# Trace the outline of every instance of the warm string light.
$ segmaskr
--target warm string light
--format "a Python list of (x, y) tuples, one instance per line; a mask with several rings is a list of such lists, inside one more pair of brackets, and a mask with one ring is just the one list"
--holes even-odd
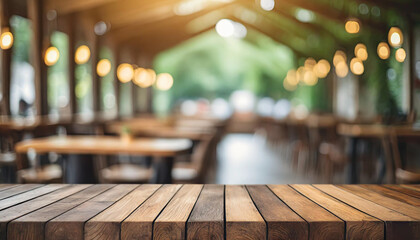
[(117, 77), (122, 83), (126, 83), (132, 80), (134, 75), (134, 71), (132, 65), (127, 63), (123, 63), (119, 65), (117, 69)]
[(162, 73), (157, 75), (156, 85), (157, 89), (164, 91), (166, 91), (170, 89), (173, 85), (173, 77), (168, 73)]
[(325, 78), (328, 74), (330, 72), (331, 66), (330, 68), (330, 64), (327, 60), (323, 59), (322, 59), (318, 61), (318, 62), (315, 66), (313, 70), (315, 74), (318, 78)]
[(350, 63), (350, 68), (353, 74), (358, 75), (359, 75), (363, 74), (364, 70), (364, 66), (362, 60), (356, 57), (352, 59)]
[(395, 57), (398, 62), (404, 62), (404, 61), (406, 57), (406, 53), (404, 49), (403, 48), (399, 48), (399, 50), (398, 48), (395, 54)]
[(51, 46), (45, 51), (44, 60), (45, 64), (48, 66), (53, 66), (59, 59), (60, 55), (58, 49), (55, 47)]
[(387, 43), (385, 42), (380, 42), (377, 47), (377, 53), (380, 58), (384, 60), (389, 58), (390, 54), (390, 49)]
[(0, 48), (4, 50), (10, 49), (12, 47), (14, 40), (13, 34), (8, 30), (7, 29), (3, 32), (1, 33), (0, 38)]
[(358, 33), (360, 30), (360, 25), (358, 20), (354, 19), (349, 19), (351, 20), (347, 20), (347, 22), (345, 24), (345, 29), (348, 33), (353, 34)]
[(368, 57), (368, 53), (367, 50), (366, 45), (362, 44), (364, 43), (360, 43), (355, 46), (354, 53), (356, 57), (363, 61), (366, 61)]
[(78, 47), (75, 53), (75, 62), (78, 64), (83, 64), (89, 61), (90, 55), (90, 51), (89, 47), (85, 45), (82, 45)]
[(399, 47), (402, 45), (403, 41), (403, 35), (401, 29), (397, 27), (391, 27), (388, 33), (388, 39), (389, 45), (391, 45), (393, 47)]
[(134, 75), (133, 82), (140, 87), (145, 88), (152, 86), (156, 80), (156, 74), (154, 70), (152, 69), (137, 68), (134, 72)]
[(97, 63), (97, 67), (96, 69), (98, 76), (103, 77), (107, 75), (111, 70), (111, 64), (110, 60), (106, 59), (102, 59)]

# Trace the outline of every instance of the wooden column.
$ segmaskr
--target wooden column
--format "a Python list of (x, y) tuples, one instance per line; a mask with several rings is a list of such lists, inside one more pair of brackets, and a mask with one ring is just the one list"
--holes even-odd
[[(0, 77), (2, 86), (1, 87), (1, 95), (2, 95), (0, 104), (0, 115), (10, 115), (10, 98), (11, 66), (11, 48), (6, 50), (0, 50), (1, 64), (0, 69), (1, 73)], [(7, 0), (0, 0), (0, 26), (2, 31), (5, 27), (10, 29), (9, 22), (9, 13), (7, 4)]]
[(47, 98), (48, 93), (47, 84), (47, 68), (43, 61), (44, 51), (44, 46), (45, 46), (43, 42), (45, 33), (44, 31), (45, 21), (45, 15), (43, 7), (44, 0), (28, 0), (27, 4), (28, 10), (28, 15), (32, 22), (33, 35), (32, 44), (32, 63), (34, 67), (35, 77), (35, 99), (36, 115), (44, 115), (48, 114), (48, 103)]
[(408, 103), (408, 111), (410, 116), (413, 113), (415, 108), (414, 103), (414, 92), (416, 75), (415, 64), (415, 46), (414, 27), (414, 23), (412, 17), (409, 17), (408, 20), (408, 57), (409, 71), (408, 75), (409, 80)]
[(113, 53), (115, 62), (114, 63), (113, 62), (115, 71), (114, 72), (114, 81), (113, 79), (114, 89), (115, 101), (117, 118), (120, 118), (120, 82), (118, 79), (117, 74), (117, 70), (118, 66), (121, 62), (120, 54), (120, 50), (118, 46), (113, 46)]
[(75, 19), (76, 19), (74, 14), (69, 14), (68, 16), (67, 14), (66, 25), (66, 32), (67, 30), (69, 48), (68, 51), (68, 73), (69, 95), (69, 100), (70, 112), (73, 118), (76, 115), (77, 111), (77, 106), (75, 90), (76, 85), (75, 74), (75, 66), (76, 66), (74, 58), (76, 41), (75, 34), (75, 22), (74, 24)]
[(92, 83), (92, 108), (95, 115), (97, 115), (101, 110), (101, 85), (99, 76), (97, 75), (96, 68), (99, 57), (99, 40), (98, 36), (94, 33), (92, 28), (92, 31), (89, 37), (89, 41), (91, 50), (91, 61)]

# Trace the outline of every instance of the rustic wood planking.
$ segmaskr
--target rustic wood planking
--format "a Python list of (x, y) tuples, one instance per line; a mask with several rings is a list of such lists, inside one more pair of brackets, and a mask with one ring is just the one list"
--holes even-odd
[(220, 185), (205, 185), (192, 211), (187, 224), (187, 238), (190, 239), (214, 239), (212, 240), (224, 239), (224, 186)]
[(35, 240), (38, 239), (40, 240), (45, 239), (44, 225), (50, 220), (55, 217), (60, 215), (95, 196), (107, 190), (113, 186), (111, 185), (93, 185), (81, 191), (59, 201), (14, 220), (9, 223), (8, 230), (8, 238), (15, 239), (31, 239)]
[(362, 187), (367, 189), (378, 193), (384, 196), (395, 199), (396, 200), (415, 206), (420, 207), (420, 199), (415, 197), (410, 196), (406, 194), (399, 192), (395, 190), (389, 189), (385, 187), (376, 185), (359, 185)]
[(226, 222), (226, 239), (266, 239), (266, 225), (264, 220), (253, 203), (252, 200), (244, 186), (232, 186), (228, 185), (225, 189), (225, 200)]
[(113, 205), (108, 208), (107, 209), (88, 221), (85, 225), (85, 233), (84, 235), (85, 239), (120, 239), (120, 223), (128, 216), (149, 197), (161, 186), (159, 185), (151, 184), (149, 185), (141, 185), (128, 194)]
[(0, 184), (0, 192), (17, 186), (19, 185), (13, 184)]
[(415, 219), (420, 220), (420, 208), (411, 205), (382, 195), (378, 193), (371, 191), (360, 186), (352, 185), (340, 185), (339, 187), (344, 189), (354, 194), (371, 201), (393, 210), (401, 213)]
[(153, 227), (153, 222), (165, 207), (182, 185), (164, 185), (159, 189), (137, 209), (127, 218), (122, 222), (121, 229), (121, 240), (138, 239), (152, 239)]
[(269, 185), (269, 188), (285, 203), (304, 219), (309, 223), (309, 239), (344, 239), (344, 222), (326, 210), (299, 193), (290, 187), (286, 185)]
[(0, 200), (3, 199), (28, 191), (39, 187), (44, 186), (40, 184), (25, 184), (23, 185), (19, 185), (15, 187), (11, 188), (5, 190), (0, 192)]
[(412, 185), (402, 184), (400, 186), (404, 187), (405, 188), (412, 189), (412, 190), (420, 192), (420, 186), (416, 185)]
[(386, 225), (385, 229), (386, 239), (420, 239), (420, 222), (417, 220), (387, 208), (383, 206), (368, 200), (360, 197), (345, 190), (340, 188), (333, 185), (322, 185), (315, 184), (314, 186), (318, 189), (324, 192), (333, 197), (338, 199), (355, 208), (368, 214), (384, 221)]
[(346, 239), (384, 239), (384, 223), (380, 220), (376, 218), (370, 216), (338, 200), (332, 197), (309, 185), (291, 185), (293, 188), (327, 210), (346, 222)]
[(308, 239), (309, 235), (308, 223), (299, 216), (275, 195), (264, 185), (252, 186), (246, 186), (257, 208), (263, 217), (267, 224), (267, 235), (268, 239)]
[(398, 185), (380, 185), (382, 186), (405, 194), (408, 195), (418, 198), (420, 198), (420, 192), (418, 191), (403, 187), (402, 187)]
[[(2, 240), (6, 239), (7, 235), (6, 231), (7, 231), (6, 227), (10, 221), (20, 217), (38, 209), (39, 209), (57, 201), (69, 196), (86, 188), (90, 185), (69, 185), (58, 190), (31, 200), (8, 208), (0, 211), (0, 239)], [(32, 191), (36, 191), (36, 189)]]
[(123, 185), (118, 185), (97, 196), (61, 215), (53, 219), (46, 224), (46, 239), (49, 240), (59, 239), (64, 240), (80, 240), (84, 239), (84, 223), (96, 215), (103, 211), (137, 187), (139, 185), (129, 184), (121, 184)]
[(186, 223), (203, 187), (202, 185), (184, 185), (176, 194), (169, 203), (159, 216), (155, 221), (153, 231), (153, 239), (185, 239), (186, 232), (185, 227)]

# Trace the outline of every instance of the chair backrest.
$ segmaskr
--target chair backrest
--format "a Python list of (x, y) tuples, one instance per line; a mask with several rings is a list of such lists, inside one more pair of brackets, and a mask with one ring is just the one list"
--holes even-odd
[(192, 156), (192, 162), (194, 165), (197, 171), (197, 181), (199, 182), (203, 182), (208, 169), (212, 160), (213, 154), (211, 154), (211, 150), (212, 150), (211, 146), (214, 140), (215, 140), (215, 136), (213, 135), (208, 135), (210, 136), (205, 136), (197, 145), (194, 150)]

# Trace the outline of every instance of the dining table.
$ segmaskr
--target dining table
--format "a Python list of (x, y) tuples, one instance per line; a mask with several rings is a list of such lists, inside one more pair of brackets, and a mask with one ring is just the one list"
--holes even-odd
[(420, 239), (420, 185), (341, 185), (323, 184), (255, 185), (147, 184), (71, 184), (25, 184), (0, 186), (0, 240), (13, 239), (49, 240), (60, 239), (66, 240), (121, 239), (250, 239), (321, 239), (326, 240), (363, 239), (411, 240)]
[(173, 139), (157, 138), (141, 138), (127, 139), (117, 136), (95, 136), (73, 135), (69, 136), (53, 136), (41, 138), (28, 139), (17, 143), (15, 147), (17, 155), (28, 153), (28, 151), (32, 151), (38, 154), (49, 153), (63, 154), (65, 182), (70, 183), (89, 183), (96, 182), (94, 170), (94, 155), (136, 155), (153, 157), (153, 162), (154, 174), (152, 182), (157, 183), (171, 183), (171, 172), (173, 163), (176, 156), (189, 153), (191, 151), (192, 141), (188, 139), (172, 138)]

